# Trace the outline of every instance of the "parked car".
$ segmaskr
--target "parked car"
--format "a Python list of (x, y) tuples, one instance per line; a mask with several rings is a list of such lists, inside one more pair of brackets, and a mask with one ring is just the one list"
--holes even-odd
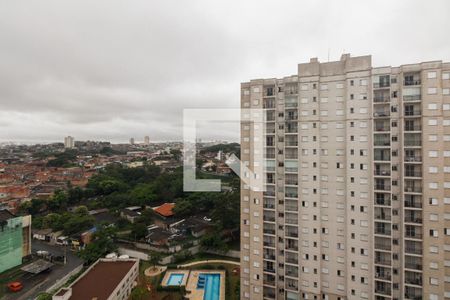
[(7, 284), (8, 288), (11, 292), (17, 292), (23, 289), (23, 286), (21, 282), (12, 282)]

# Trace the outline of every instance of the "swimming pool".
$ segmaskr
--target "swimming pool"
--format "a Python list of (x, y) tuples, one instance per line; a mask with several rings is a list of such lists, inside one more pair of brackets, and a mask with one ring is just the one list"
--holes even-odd
[(184, 274), (175, 273), (171, 273), (169, 278), (167, 282), (167, 286), (180, 286), (182, 284), (184, 276)]
[(199, 276), (197, 286), (198, 289), (204, 289), (204, 295), (203, 300), (219, 300), (220, 298), (220, 274), (215, 274), (201, 273)]

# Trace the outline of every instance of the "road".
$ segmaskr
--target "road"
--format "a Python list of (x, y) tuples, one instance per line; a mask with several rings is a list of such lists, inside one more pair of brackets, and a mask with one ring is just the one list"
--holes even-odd
[[(40, 292), (44, 292), (59, 280), (83, 263), (81, 259), (77, 257), (75, 253), (67, 250), (67, 262), (65, 265), (59, 264), (55, 264), (49, 272), (45, 272), (38, 275), (31, 276), (29, 275), (25, 275), (23, 280), (24, 288), (21, 292), (13, 294), (9, 294), (1, 300), (33, 300)], [(32, 252), (34, 253), (39, 250), (45, 250), (55, 256), (64, 255), (64, 247), (49, 244), (41, 241), (33, 240), (32, 243)]]

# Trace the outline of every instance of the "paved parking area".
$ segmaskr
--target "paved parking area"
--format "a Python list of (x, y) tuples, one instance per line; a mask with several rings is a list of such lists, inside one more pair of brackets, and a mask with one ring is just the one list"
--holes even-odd
[[(83, 263), (83, 261), (74, 253), (68, 250), (67, 251), (67, 262), (65, 265), (61, 264), (55, 264), (51, 270), (37, 275), (33, 275), (24, 273), (21, 278), (17, 279), (23, 283), (24, 289), (18, 293), (9, 293), (1, 300), (32, 300), (41, 292), (45, 291), (59, 280)], [(35, 240), (32, 240), (32, 252), (34, 253), (39, 250), (47, 251), (54, 256), (60, 256), (65, 254), (64, 247), (62, 247)]]

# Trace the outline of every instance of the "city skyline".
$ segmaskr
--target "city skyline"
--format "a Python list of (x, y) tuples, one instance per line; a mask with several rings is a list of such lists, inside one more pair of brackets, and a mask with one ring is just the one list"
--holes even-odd
[[(278, 76), (297, 73), (291, 66), (317, 55), (321, 61), (336, 60), (342, 53), (349, 52), (355, 55), (373, 54), (376, 65), (399, 65), (439, 58), (449, 61), (450, 50), (445, 38), (450, 22), (446, 16), (450, 4), (445, 0), (426, 5), (419, 1), (378, 1), (373, 3), (347, 2), (346, 8), (339, 3), (329, 1), (283, 2), (283, 4), (261, 1), (214, 3), (203, 1), (191, 3), (166, 2), (155, 5), (142, 2), (133, 6), (125, 6), (111, 1), (100, 1), (91, 4), (88, 13), (81, 2), (33, 1), (24, 6), (17, 2), (2, 2), (0, 33), (2, 41), (0, 72), (0, 141), (38, 142), (43, 141), (56, 141), (69, 134), (83, 140), (96, 140), (127, 141), (130, 136), (142, 136), (151, 131), (152, 140), (182, 140), (182, 108), (239, 108), (239, 95), (236, 86), (247, 78)], [(208, 133), (211, 139), (237, 140), (239, 129), (237, 124), (226, 129)]]

